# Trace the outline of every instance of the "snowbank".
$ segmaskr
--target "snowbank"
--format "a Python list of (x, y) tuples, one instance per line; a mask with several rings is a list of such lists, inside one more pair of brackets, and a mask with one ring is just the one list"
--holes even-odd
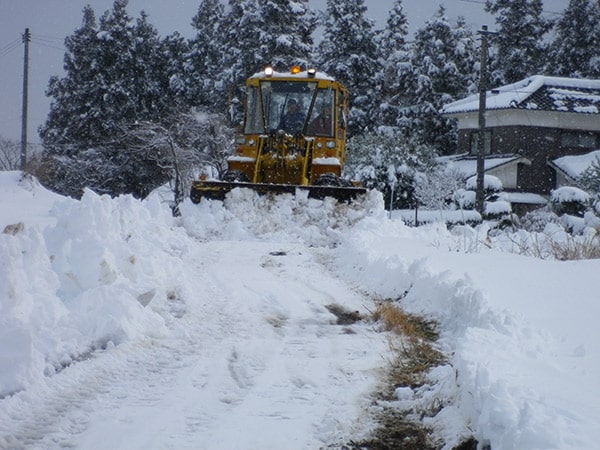
[[(453, 235), (438, 225), (411, 230), (398, 223), (377, 224), (364, 222), (353, 229), (336, 252), (340, 274), (380, 298), (394, 299), (407, 310), (436, 320), (440, 325), (440, 344), (447, 355), (451, 355), (450, 366), (433, 371), (430, 375), (432, 383), (416, 393), (422, 412), (440, 404), (446, 406), (439, 414), (426, 420), (444, 439), (446, 450), (459, 443), (458, 437), (473, 432), (481, 444), (489, 443), (493, 449), (591, 449), (596, 447), (600, 434), (595, 425), (600, 419), (600, 408), (595, 400), (598, 392), (596, 380), (600, 374), (600, 354), (595, 345), (595, 322), (600, 310), (600, 305), (589, 292), (600, 265), (599, 261), (551, 262), (488, 251), (480, 243), (487, 237), (455, 230)], [(462, 249), (477, 250), (474, 254), (455, 253)]]
[[(54, 220), (35, 220), (25, 215), (23, 231), (14, 235), (0, 233), (0, 377), (0, 395), (6, 395), (24, 388), (48, 374), (61, 370), (72, 362), (86, 357), (95, 349), (142, 336), (159, 336), (165, 330), (162, 318), (146, 306), (154, 298), (166, 297), (163, 291), (175, 282), (179, 261), (173, 250), (182, 231), (174, 230), (170, 209), (153, 201), (141, 203), (129, 197), (114, 199), (87, 191), (80, 202), (68, 201), (47, 195), (31, 197), (27, 203), (41, 211), (51, 210)], [(27, 190), (31, 184), (27, 180), (13, 185), (12, 191)], [(12, 174), (1, 178), (3, 187), (18, 180)], [(34, 194), (44, 192), (37, 186)]]

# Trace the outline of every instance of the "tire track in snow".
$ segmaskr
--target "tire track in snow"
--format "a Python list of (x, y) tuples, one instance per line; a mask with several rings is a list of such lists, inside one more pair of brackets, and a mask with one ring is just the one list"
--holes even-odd
[[(375, 378), (373, 372), (386, 345), (381, 335), (373, 337), (373, 354), (365, 355), (364, 346), (353, 344), (373, 332), (365, 325), (356, 325), (353, 334), (346, 334), (324, 306), (332, 302), (360, 304), (363, 300), (326, 274), (313, 252), (297, 244), (281, 256), (268, 255), (281, 246), (261, 242), (251, 246), (249, 253), (238, 252), (235, 242), (202, 242), (186, 256), (186, 277), (195, 277), (196, 293), (184, 292), (153, 306), (165, 317), (171, 333), (168, 338), (128, 342), (95, 354), (88, 360), (77, 363), (37, 386), (4, 401), (0, 417), (0, 447), (36, 449), (69, 448), (101, 449), (172, 448), (208, 449), (237, 448), (242, 432), (246, 448), (316, 448), (347, 438), (353, 430), (365, 430), (365, 424), (358, 425), (361, 405), (353, 391), (362, 386), (366, 393)], [(227, 268), (240, 266), (240, 258), (248, 270), (233, 275)], [(347, 397), (339, 395), (340, 391), (353, 393)], [(128, 442), (121, 442), (122, 435), (128, 437)], [(256, 430), (269, 430), (260, 435)]]

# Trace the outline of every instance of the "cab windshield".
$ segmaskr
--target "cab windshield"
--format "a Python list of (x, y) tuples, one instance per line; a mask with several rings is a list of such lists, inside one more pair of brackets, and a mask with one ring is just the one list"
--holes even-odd
[(299, 134), (306, 130), (307, 134), (324, 135), (328, 136), (333, 134), (333, 127), (330, 119), (324, 129), (320, 128), (318, 133), (310, 131), (312, 122), (325, 110), (333, 111), (333, 88), (317, 89), (317, 83), (313, 81), (306, 81), (262, 80), (258, 88), (252, 85), (248, 87), (246, 99), (246, 116), (244, 129), (246, 134), (253, 134), (272, 133), (281, 129), (290, 134)]

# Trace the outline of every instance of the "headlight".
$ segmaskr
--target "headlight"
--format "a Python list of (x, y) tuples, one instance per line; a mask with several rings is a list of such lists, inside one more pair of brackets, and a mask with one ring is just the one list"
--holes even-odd
[(326, 146), (327, 148), (331, 149), (336, 147), (336, 145), (335, 141), (327, 141)]
[(274, 71), (272, 66), (266, 66), (264, 70), (265, 75), (268, 76), (272, 76)]

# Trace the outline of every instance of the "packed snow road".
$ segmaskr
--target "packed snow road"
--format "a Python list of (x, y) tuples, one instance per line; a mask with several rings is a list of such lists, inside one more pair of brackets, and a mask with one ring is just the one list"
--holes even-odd
[[(101, 449), (185, 449), (316, 449), (341, 444), (370, 430), (366, 409), (386, 360), (387, 340), (367, 321), (341, 326), (325, 306), (335, 304), (364, 313), (372, 302), (331, 274), (327, 268), (328, 249), (291, 242), (188, 239), (177, 251), (178, 280), (169, 280), (172, 287), (164, 289), (166, 300), (158, 300), (156, 289), (137, 296), (138, 301), (164, 321), (164, 330), (115, 344), (108, 339), (101, 348), (72, 361), (40, 383), (33, 383), (28, 389), (3, 399), (0, 411), (0, 447), (36, 449), (62, 448)], [(116, 307), (108, 316), (120, 313)]]

